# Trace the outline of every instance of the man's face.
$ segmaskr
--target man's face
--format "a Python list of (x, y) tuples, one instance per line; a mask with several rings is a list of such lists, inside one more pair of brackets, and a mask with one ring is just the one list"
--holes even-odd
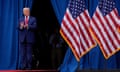
[(23, 10), (23, 14), (26, 16), (29, 16), (30, 14), (30, 12), (29, 8), (27, 8)]

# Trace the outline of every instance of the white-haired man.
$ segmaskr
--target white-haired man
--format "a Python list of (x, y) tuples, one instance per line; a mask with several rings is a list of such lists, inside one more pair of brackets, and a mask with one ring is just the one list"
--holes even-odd
[(36, 19), (34, 17), (30, 16), (30, 9), (26, 7), (27, 8), (23, 8), (23, 12), (24, 16), (19, 19), (18, 30), (19, 28), (19, 48), (20, 62), (20, 69), (31, 69), (32, 55), (32, 47), (34, 43), (35, 40), (34, 31), (36, 28)]

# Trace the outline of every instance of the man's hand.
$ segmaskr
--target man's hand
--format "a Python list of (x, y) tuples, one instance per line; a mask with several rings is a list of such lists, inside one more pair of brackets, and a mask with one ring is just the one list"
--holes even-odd
[(28, 24), (26, 24), (25, 23), (24, 28), (28, 29)]
[(20, 24), (20, 29), (23, 29), (24, 25), (24, 23), (22, 21)]

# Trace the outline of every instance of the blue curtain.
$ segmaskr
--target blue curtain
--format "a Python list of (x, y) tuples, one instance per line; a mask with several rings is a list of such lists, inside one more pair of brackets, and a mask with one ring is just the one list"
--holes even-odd
[(118, 12), (120, 16), (120, 0), (114, 0), (116, 4), (116, 7), (118, 11)]
[(61, 22), (63, 17), (67, 6), (69, 0), (51, 0), (51, 2), (53, 6), (55, 12), (58, 20), (60, 24)]
[(19, 61), (18, 58), (19, 60), (18, 53), (18, 35), (17, 31), (18, 32), (16, 28), (18, 23), (18, 19), (21, 15), (22, 17), (22, 8), (26, 6), (29, 7), (31, 7), (32, 0), (0, 0), (0, 70), (7, 69), (16, 69), (17, 65), (19, 64), (18, 61)]
[[(114, 55), (110, 58), (107, 60), (104, 58), (99, 46), (97, 46), (90, 51), (90, 52), (83, 56), (80, 60), (80, 62), (77, 62), (71, 50), (70, 49), (69, 47), (66, 53), (63, 63), (64, 64), (61, 64), (60, 68), (59, 68), (61, 72), (75, 72), (76, 69), (116, 69), (117, 67), (116, 59), (116, 55)], [(69, 0), (51, 0), (52, 5), (54, 10), (56, 14), (56, 16), (60, 24), (61, 24), (62, 19), (66, 10), (67, 5)], [(99, 0), (86, 0), (86, 3), (87, 1), (89, 8), (87, 9), (91, 10), (89, 12), (92, 17), (93, 13), (94, 12), (97, 5), (97, 1)]]
[[(65, 55), (63, 63), (61, 64), (59, 68), (60, 72), (73, 72), (78, 68), (78, 64), (79, 64), (76, 60), (70, 48), (68, 48)], [(62, 19), (66, 10), (66, 8), (68, 4), (69, 0), (51, 0), (51, 3), (55, 12), (57, 18), (59, 22), (60, 25), (62, 20)]]

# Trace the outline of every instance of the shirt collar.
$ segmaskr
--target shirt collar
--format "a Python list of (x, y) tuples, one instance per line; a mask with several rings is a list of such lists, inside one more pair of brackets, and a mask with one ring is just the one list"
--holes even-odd
[[(30, 17), (31, 16), (28, 16), (28, 21)], [(26, 15), (25, 18), (26, 20)]]

